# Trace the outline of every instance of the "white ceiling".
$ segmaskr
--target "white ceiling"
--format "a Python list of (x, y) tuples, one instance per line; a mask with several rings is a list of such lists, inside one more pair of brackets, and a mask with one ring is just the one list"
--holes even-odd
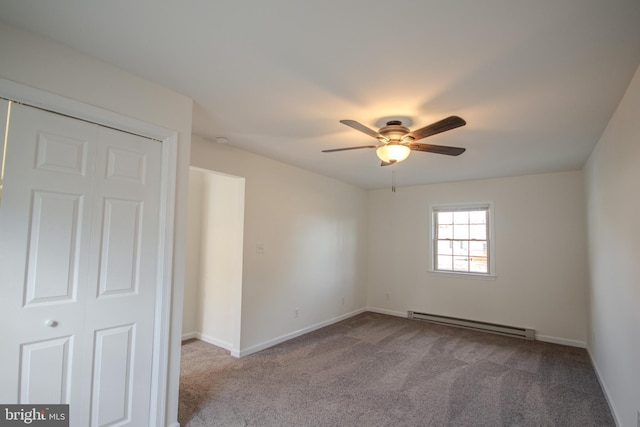
[(353, 119), (377, 130), (386, 117), (409, 116), (412, 130), (454, 114), (463, 117), (468, 125), (421, 141), (426, 143), (467, 147), (467, 151), (458, 157), (416, 152), (395, 167), (398, 186), (580, 169), (612, 115), (640, 61), (640, 0), (393, 0), (243, 0), (139, 0), (64, 0), (46, 1), (0, 0), (0, 20), (42, 35), (194, 98), (194, 133), (209, 139), (226, 136), (231, 145), (366, 188), (389, 187), (391, 167), (381, 168), (373, 150), (367, 149), (326, 154), (320, 150), (376, 143), (371, 138), (339, 123), (340, 119)]

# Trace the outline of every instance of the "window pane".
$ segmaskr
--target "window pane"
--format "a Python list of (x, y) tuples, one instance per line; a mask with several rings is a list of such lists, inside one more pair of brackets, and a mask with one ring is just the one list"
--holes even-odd
[(484, 224), (486, 223), (487, 211), (471, 211), (470, 214), (470, 223), (475, 224)]
[(454, 212), (454, 224), (468, 224), (469, 222), (469, 212), (465, 211), (460, 211), (462, 212)]
[(433, 260), (435, 270), (465, 273), (489, 274), (489, 237), (491, 233), (489, 221), (489, 209), (484, 205), (474, 205), (467, 207), (460, 207), (442, 208), (443, 210), (433, 209), (432, 218), (435, 222)]
[(451, 212), (438, 212), (437, 214), (437, 218), (438, 224), (452, 224), (453, 222), (453, 213)]
[(469, 239), (469, 227), (466, 223), (465, 225), (459, 224), (453, 225), (454, 229), (454, 234), (453, 238), (456, 239)]
[(453, 243), (454, 242), (446, 240), (448, 241), (438, 241), (438, 254), (441, 255), (452, 255), (453, 253)]
[(474, 257), (477, 256), (486, 257), (487, 255), (487, 242), (483, 242), (473, 241), (469, 243), (469, 254)]
[(453, 241), (453, 251), (454, 255), (462, 255), (467, 256), (469, 253), (469, 242), (467, 241)]
[(482, 273), (487, 273), (488, 271), (487, 262), (487, 258), (485, 257), (472, 257), (471, 259), (469, 272), (473, 272)]
[(451, 225), (438, 225), (438, 239), (452, 239), (453, 237), (453, 226)]
[(456, 271), (469, 271), (469, 258), (467, 257), (456, 256), (455, 258), (454, 256), (454, 263), (453, 270)]
[(486, 240), (487, 236), (486, 235), (486, 225), (482, 224), (478, 225), (469, 225), (470, 231), (469, 235), (470, 234), (469, 238), (471, 239), (478, 240)]
[(437, 258), (437, 269), (442, 270), (452, 270), (453, 268), (453, 258), (450, 256), (443, 256), (439, 255)]

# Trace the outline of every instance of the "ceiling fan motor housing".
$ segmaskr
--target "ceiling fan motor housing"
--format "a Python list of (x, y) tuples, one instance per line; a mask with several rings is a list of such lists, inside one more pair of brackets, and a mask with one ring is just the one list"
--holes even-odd
[(408, 143), (414, 139), (412, 137), (408, 142), (403, 139), (410, 131), (407, 127), (402, 126), (401, 121), (389, 121), (385, 127), (381, 128), (378, 132), (384, 138), (378, 138), (382, 143), (389, 144)]

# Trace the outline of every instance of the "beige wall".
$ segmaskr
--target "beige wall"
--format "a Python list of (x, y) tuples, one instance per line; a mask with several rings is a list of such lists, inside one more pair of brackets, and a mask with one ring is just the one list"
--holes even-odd
[[(540, 339), (585, 347), (587, 314), (586, 305), (586, 246), (582, 175), (577, 172), (558, 173), (400, 188), (393, 194), (388, 188), (369, 192), (369, 259), (368, 306), (381, 310), (406, 315), (407, 310), (411, 310), (535, 329)], [(471, 202), (492, 202), (494, 210), (495, 255), (496, 277), (491, 280), (431, 273), (430, 205), (470, 203)]]
[[(580, 171), (401, 188), (395, 193), (387, 189), (366, 192), (268, 159), (194, 136), (192, 164), (246, 177), (246, 207), (242, 317), (242, 350), (247, 351), (335, 317), (367, 308), (400, 315), (412, 310), (533, 328), (540, 339), (586, 347), (587, 334), (586, 249), (583, 176)], [(432, 204), (452, 204), (469, 202), (492, 202), (494, 207), (496, 277), (487, 280), (430, 273), (429, 209)], [(258, 243), (264, 245), (264, 255), (255, 254)], [(295, 308), (299, 309), (299, 318), (294, 317)], [(346, 308), (340, 302), (344, 295)]]
[(590, 269), (590, 326), (589, 349), (619, 426), (636, 426), (640, 419), (640, 202), (640, 124), (639, 120), (640, 104), (640, 67), (584, 169), (588, 217), (588, 240)]
[[(248, 354), (363, 309), (366, 305), (366, 192), (356, 187), (238, 149), (206, 140), (194, 135), (192, 149), (191, 164), (198, 167), (245, 178), (245, 209), (242, 294), (241, 353)], [(258, 244), (265, 248), (262, 254), (257, 253)]]
[(189, 178), (188, 209), (187, 241), (186, 248), (186, 265), (184, 299), (184, 309), (182, 327), (182, 339), (196, 338), (199, 331), (198, 320), (198, 299), (200, 279), (200, 260), (202, 228), (202, 213), (203, 209), (202, 196), (202, 188), (205, 174), (196, 172), (194, 168), (190, 168)]

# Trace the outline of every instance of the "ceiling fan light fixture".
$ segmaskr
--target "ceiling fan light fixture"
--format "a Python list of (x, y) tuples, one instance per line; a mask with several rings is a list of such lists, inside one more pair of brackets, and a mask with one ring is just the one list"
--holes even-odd
[(409, 155), (411, 151), (409, 147), (405, 145), (399, 144), (387, 144), (377, 148), (376, 153), (379, 159), (384, 162), (389, 163), (395, 163), (400, 162), (406, 159)]
[(457, 116), (451, 116), (413, 131), (402, 125), (402, 120), (387, 120), (385, 126), (376, 131), (354, 120), (340, 120), (341, 123), (378, 140), (379, 145), (369, 145), (323, 150), (323, 152), (331, 152), (370, 148), (376, 148), (376, 154), (382, 162), (381, 166), (387, 166), (405, 160), (409, 155), (411, 151), (416, 151), (441, 154), (451, 156), (457, 156), (465, 152), (465, 148), (416, 143), (415, 141), (466, 125), (466, 121)]

